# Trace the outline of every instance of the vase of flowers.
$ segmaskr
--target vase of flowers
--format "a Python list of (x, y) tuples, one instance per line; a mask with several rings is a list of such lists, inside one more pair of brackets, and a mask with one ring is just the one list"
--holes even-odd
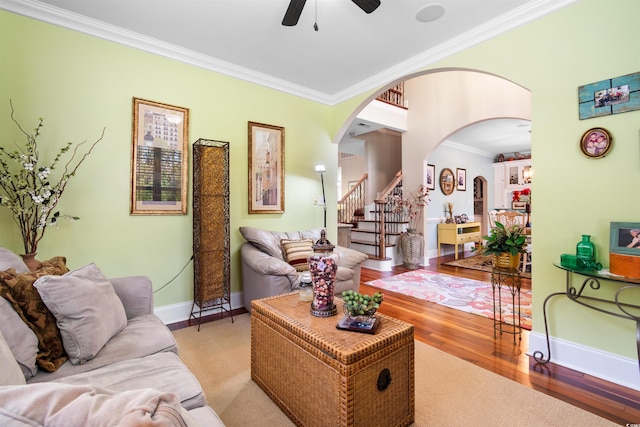
[(525, 211), (527, 214), (526, 226), (530, 226), (531, 203), (531, 188), (526, 188), (522, 190), (516, 190), (513, 192), (512, 201), (517, 202), (521, 201), (521, 196), (526, 196), (527, 198), (525, 207)]
[(408, 222), (408, 229), (399, 235), (399, 244), (404, 266), (410, 269), (418, 269), (424, 254), (424, 235), (416, 230), (424, 209), (430, 200), (428, 197), (430, 191), (422, 184), (415, 193), (407, 192), (407, 198), (402, 195), (394, 195), (392, 212), (401, 214), (403, 219)]
[[(10, 210), (21, 234), (24, 250), (24, 257), (34, 259), (39, 242), (43, 237), (47, 226), (57, 225), (61, 219), (75, 220), (79, 218), (69, 215), (63, 215), (58, 211), (54, 211), (70, 179), (93, 149), (104, 138), (104, 128), (101, 136), (82, 154), (80, 148), (87, 141), (77, 144), (72, 151), (73, 143), (69, 142), (60, 148), (53, 160), (46, 162), (40, 156), (38, 140), (43, 127), (43, 119), (40, 118), (36, 127), (31, 133), (25, 130), (15, 118), (13, 104), (11, 103), (11, 119), (27, 141), (23, 145), (16, 144), (13, 151), (0, 145), (0, 206)], [(61, 164), (63, 157), (70, 152), (70, 157), (63, 166)], [(60, 165), (62, 170), (61, 175), (55, 172)], [(34, 260), (35, 265), (40, 264)]]

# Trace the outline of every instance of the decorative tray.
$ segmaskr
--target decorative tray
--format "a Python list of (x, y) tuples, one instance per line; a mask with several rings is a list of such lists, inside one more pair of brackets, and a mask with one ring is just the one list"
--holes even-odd
[(375, 334), (380, 324), (380, 320), (376, 317), (371, 317), (365, 320), (355, 317), (346, 315), (337, 323), (336, 328), (338, 329), (351, 331), (372, 334)]

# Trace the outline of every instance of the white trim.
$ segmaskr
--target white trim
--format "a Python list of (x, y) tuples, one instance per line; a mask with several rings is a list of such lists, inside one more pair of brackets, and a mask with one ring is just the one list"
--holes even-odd
[(486, 151), (474, 146), (465, 145), (448, 140), (444, 140), (440, 146), (444, 146), (471, 153), (479, 155), (493, 160), (496, 156), (490, 152)]
[(511, 12), (475, 28), (459, 36), (398, 64), (333, 95), (333, 104), (339, 103), (370, 90), (376, 88), (389, 86), (389, 82), (405, 80), (409, 74), (485, 41), (565, 7), (580, 0), (535, 0), (527, 3)]
[[(631, 359), (579, 344), (557, 338), (550, 337), (551, 354), (552, 356), (550, 362), (559, 365), (629, 388), (640, 391), (640, 371), (638, 367), (638, 360)], [(529, 336), (529, 348), (528, 355), (533, 355), (536, 350), (543, 353), (544, 357), (548, 357), (546, 338), (543, 333), (531, 332)]]
[[(154, 308), (154, 312), (166, 325), (189, 320), (193, 303), (192, 300)], [(231, 309), (235, 309), (243, 307), (242, 292), (236, 292), (231, 294)], [(220, 312), (220, 310), (213, 310), (203, 314), (206, 315), (216, 314)]]
[(366, 92), (388, 86), (390, 82), (401, 79), (429, 65), (510, 30), (574, 3), (579, 0), (534, 0), (504, 15), (471, 30), (455, 38), (413, 57), (337, 93), (332, 94), (324, 93), (304, 87), (246, 68), (118, 27), (34, 0), (0, 0), (0, 8), (8, 11), (138, 49), (260, 85), (328, 105), (334, 105)]

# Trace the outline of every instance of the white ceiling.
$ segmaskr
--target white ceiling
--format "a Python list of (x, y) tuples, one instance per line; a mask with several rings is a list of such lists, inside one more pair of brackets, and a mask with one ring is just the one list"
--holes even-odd
[[(576, 0), (381, 0), (381, 6), (371, 14), (366, 14), (350, 0), (308, 0), (296, 27), (287, 27), (280, 25), (290, 0), (0, 0), (0, 8), (139, 48), (317, 101), (332, 105), (355, 95), (387, 85), (438, 60), (572, 3)], [(415, 18), (424, 7), (426, 13), (443, 10), (444, 14), (434, 22), (420, 22)], [(316, 6), (319, 31), (314, 31), (313, 25), (316, 20)]]

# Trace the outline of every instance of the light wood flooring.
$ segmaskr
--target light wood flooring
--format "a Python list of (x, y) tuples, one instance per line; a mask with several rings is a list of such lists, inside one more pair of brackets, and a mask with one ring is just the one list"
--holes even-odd
[[(391, 292), (385, 290), (385, 299), (379, 311), (414, 325), (416, 339), (488, 370), (603, 417), (621, 425), (640, 422), (640, 392), (601, 380), (597, 378), (550, 363), (542, 367), (527, 355), (529, 332), (523, 331), (521, 343), (514, 345), (512, 335), (504, 334), (495, 339), (493, 335), (493, 320)], [(430, 266), (422, 268), (460, 276), (489, 282), (491, 273), (443, 265), (454, 259), (453, 255), (430, 259)], [(397, 266), (390, 272), (362, 269), (360, 292), (370, 294), (377, 289), (367, 285), (365, 282), (410, 271), (402, 266)], [(530, 279), (523, 279), (522, 288), (531, 287)], [(505, 402), (505, 404), (517, 404), (517, 402)]]
[[(621, 425), (640, 424), (640, 392), (611, 383), (552, 363), (542, 366), (536, 364), (534, 360), (525, 354), (528, 348), (529, 331), (523, 331), (521, 342), (514, 346), (512, 335), (506, 334), (493, 338), (493, 320), (385, 290), (385, 299), (379, 311), (414, 325), (416, 339), (502, 376), (591, 412)], [(483, 281), (490, 281), (490, 273), (443, 265), (453, 260), (454, 255), (430, 259), (430, 265), (421, 268)], [(380, 278), (388, 277), (410, 271), (402, 266), (396, 266), (390, 273), (363, 268), (361, 277), (360, 292), (370, 294), (378, 290), (364, 283)], [(202, 317), (201, 323), (225, 318), (229, 315), (214, 314)], [(189, 321), (168, 325), (173, 330), (189, 326)], [(247, 311), (243, 308), (231, 310), (234, 316)], [(531, 287), (530, 279), (523, 279), (522, 288)], [(517, 404), (517, 402), (505, 402), (505, 404)]]

